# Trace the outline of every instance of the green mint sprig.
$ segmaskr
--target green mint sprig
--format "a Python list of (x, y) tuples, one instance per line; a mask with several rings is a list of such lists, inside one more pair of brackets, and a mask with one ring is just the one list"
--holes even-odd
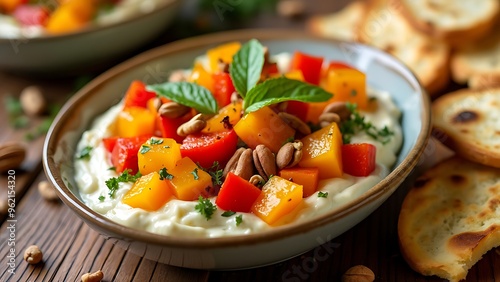
[(234, 56), (231, 64), (229, 70), (235, 88), (244, 99), (247, 93), (247, 92), (251, 90), (259, 81), (264, 63), (264, 48), (258, 40), (252, 39), (241, 47), (241, 48)]

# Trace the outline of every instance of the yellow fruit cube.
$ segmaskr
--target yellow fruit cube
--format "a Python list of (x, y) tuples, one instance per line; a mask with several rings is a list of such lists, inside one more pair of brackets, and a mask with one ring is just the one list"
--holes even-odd
[(171, 198), (172, 194), (171, 188), (168, 184), (166, 180), (160, 180), (160, 176), (156, 171), (143, 176), (136, 181), (130, 190), (126, 193), (122, 199), (122, 202), (134, 208), (140, 208), (149, 211), (156, 211), (162, 206)]
[(189, 158), (185, 157), (178, 161), (176, 165), (169, 173), (174, 177), (167, 182), (173, 187), (172, 191), (177, 198), (181, 200), (190, 201), (198, 199), (199, 195), (206, 194), (207, 190), (212, 186), (212, 180), (210, 175), (206, 172), (202, 170)]
[(177, 162), (181, 159), (180, 146), (174, 139), (168, 138), (162, 138), (152, 137), (145, 143), (141, 147), (138, 152), (138, 163), (139, 171), (143, 176), (152, 172), (157, 172), (165, 167), (170, 174), (170, 170), (174, 169)]

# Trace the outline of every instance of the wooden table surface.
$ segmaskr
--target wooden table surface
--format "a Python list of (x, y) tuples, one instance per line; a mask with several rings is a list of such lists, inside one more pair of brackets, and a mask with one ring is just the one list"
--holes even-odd
[[(106, 281), (340, 281), (340, 277), (349, 267), (359, 264), (366, 265), (374, 271), (377, 281), (443, 281), (435, 277), (425, 277), (411, 270), (401, 257), (397, 241), (397, 219), (401, 203), (413, 175), (375, 212), (355, 227), (328, 243), (333, 252), (326, 258), (315, 258), (314, 249), (302, 255), (270, 266), (238, 271), (209, 271), (185, 269), (157, 263), (127, 252), (107, 241), (85, 224), (60, 201), (48, 202), (41, 197), (37, 189), (37, 184), (46, 178), (43, 172), (41, 162), (43, 135), (31, 141), (26, 141), (26, 133), (37, 129), (43, 118), (33, 118), (27, 129), (15, 130), (9, 125), (7, 113), (3, 108), (0, 112), (0, 142), (15, 141), (22, 143), (28, 148), (28, 155), (21, 168), (15, 170), (15, 215), (9, 218), (5, 213), (0, 215), (2, 225), (0, 231), (0, 281), (79, 281), (82, 274), (102, 269)], [(62, 104), (74, 91), (81, 78), (68, 78), (48, 79), (24, 77), (0, 72), (0, 96), (2, 103), (7, 96), (17, 97), (25, 86), (36, 84), (41, 86), (49, 101), (54, 104)], [(500, 249), (489, 251), (469, 272), (467, 281), (500, 281)], [(303, 21), (289, 21), (268, 13), (250, 20), (240, 26), (259, 27), (273, 26), (278, 27), (303, 28)], [(317, 1), (308, 1), (307, 15), (335, 11), (347, 1)], [(34, 266), (23, 261), (23, 253), (26, 247), (33, 244), (39, 245), (44, 255), (43, 262)], [(166, 31), (164, 36), (143, 49), (150, 48), (182, 37), (178, 25)], [(0, 200), (3, 206), (7, 201), (8, 175), (0, 175)], [(93, 77), (99, 73), (94, 71), (83, 77)]]

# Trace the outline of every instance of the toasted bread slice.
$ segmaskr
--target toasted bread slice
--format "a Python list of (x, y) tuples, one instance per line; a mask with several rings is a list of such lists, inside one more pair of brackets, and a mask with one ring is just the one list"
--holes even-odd
[(414, 270), (424, 275), (436, 275), (454, 282), (465, 278), (469, 269), (489, 250), (500, 245), (500, 170), (467, 161), (458, 157), (452, 157), (427, 171), (416, 181), (404, 200), (399, 217), (398, 230), (400, 247), (403, 257)]
[(349, 41), (356, 41), (360, 22), (366, 12), (367, 6), (365, 1), (354, 1), (349, 4), (339, 11), (331, 14), (319, 16), (313, 16), (307, 23), (307, 27), (311, 32), (320, 36)]
[(436, 41), (421, 33), (404, 20), (397, 7), (393, 6), (388, 0), (374, 0), (369, 3), (369, 11), (362, 21), (359, 31), (359, 38), (361, 42), (375, 46), (392, 54), (405, 63), (416, 75), (431, 96), (439, 92), (442, 88), (446, 86), (449, 80), (449, 47), (442, 42)]
[(458, 154), (467, 159), (483, 164), (500, 168), (500, 88), (489, 88), (491, 89), (479, 90), (463, 89), (442, 96), (435, 100), (432, 105), (433, 125), (435, 129), (443, 133), (443, 142)]
[(459, 1), (447, 0), (423, 0), (419, 1), (411, 0), (392, 0), (398, 5), (408, 21), (415, 27), (421, 31), (433, 37), (444, 41), (455, 46), (459, 46), (465, 44), (483, 37), (491, 31), (500, 12), (500, 5), (498, 0), (463, 0)]
[[(450, 62), (452, 77), (455, 82), (463, 84), (469, 83), (470, 88), (495, 86), (500, 75), (500, 31), (497, 31), (486, 38), (480, 41), (461, 48), (453, 53)], [(496, 25), (498, 29), (500, 29), (500, 25)]]

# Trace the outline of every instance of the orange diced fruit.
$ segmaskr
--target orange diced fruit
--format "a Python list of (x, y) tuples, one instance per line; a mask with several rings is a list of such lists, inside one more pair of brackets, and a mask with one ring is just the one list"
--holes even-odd
[(341, 177), (343, 173), (342, 164), (342, 150), (341, 150), (343, 143), (341, 134), (337, 124), (333, 122), (332, 124), (306, 136), (301, 139), (303, 146), (303, 156), (299, 163), (299, 167), (315, 168), (319, 168), (319, 178), (324, 179), (328, 178)]
[(194, 66), (188, 78), (188, 82), (194, 82), (197, 84), (206, 88), (212, 93), (214, 92), (214, 81), (212, 76), (204, 67), (201, 63), (197, 62)]
[(268, 224), (273, 224), (297, 207), (302, 202), (303, 190), (302, 185), (297, 184), (278, 176), (272, 176), (262, 188), (262, 192), (252, 206), (251, 211)]
[(359, 109), (366, 109), (368, 102), (366, 91), (366, 75), (360, 71), (352, 68), (343, 68), (341, 69), (333, 69), (328, 71), (327, 78), (324, 88), (327, 91), (335, 95), (330, 99), (329, 103), (338, 101), (343, 102), (356, 103)]
[(160, 175), (156, 172), (154, 172), (143, 176), (137, 180), (129, 191), (123, 196), (122, 202), (134, 208), (140, 208), (149, 211), (156, 211), (161, 207), (171, 198), (172, 194), (171, 188), (165, 180), (160, 180)]
[(219, 67), (219, 60), (225, 63), (230, 64), (232, 61), (234, 55), (238, 52), (241, 47), (241, 42), (230, 42), (225, 44), (218, 46), (207, 51), (207, 55), (209, 62), (209, 68), (211, 73), (218, 71)]
[(137, 155), (138, 159), (138, 164), (139, 170), (142, 175), (148, 174), (152, 172), (157, 172), (163, 168), (165, 168), (169, 171), (175, 168), (176, 163), (181, 159), (180, 146), (174, 139), (168, 138), (163, 138), (151, 137), (147, 142), (143, 144), (139, 150)]
[(228, 129), (225, 128), (223, 121), (225, 117), (229, 117), (228, 118), (229, 123), (233, 126), (237, 124), (241, 118), (242, 114), (242, 102), (235, 102), (231, 103), (220, 110), (218, 114), (207, 120), (207, 125), (202, 131), (203, 133), (207, 133), (227, 131)]
[(173, 175), (172, 179), (168, 181), (172, 188), (173, 193), (178, 199), (188, 201), (196, 200), (201, 195), (206, 194), (208, 188), (212, 187), (212, 180), (209, 174), (201, 169), (189, 158), (185, 157), (178, 161), (173, 169), (169, 173)]
[(254, 150), (257, 145), (262, 144), (269, 148), (273, 153), (277, 153), (283, 144), (290, 138), (294, 138), (295, 134), (295, 130), (292, 128), (269, 107), (264, 107), (256, 111), (246, 114), (234, 127), (234, 129), (240, 139)]
[(155, 131), (156, 119), (156, 114), (152, 112), (145, 108), (139, 107), (129, 107), (122, 110), (116, 119), (116, 135), (120, 137), (132, 137), (146, 135), (153, 135)]
[(319, 168), (299, 168), (296, 167), (284, 169), (279, 172), (279, 176), (292, 182), (299, 184), (303, 186), (303, 198), (308, 197), (316, 192), (317, 190), (319, 178)]

